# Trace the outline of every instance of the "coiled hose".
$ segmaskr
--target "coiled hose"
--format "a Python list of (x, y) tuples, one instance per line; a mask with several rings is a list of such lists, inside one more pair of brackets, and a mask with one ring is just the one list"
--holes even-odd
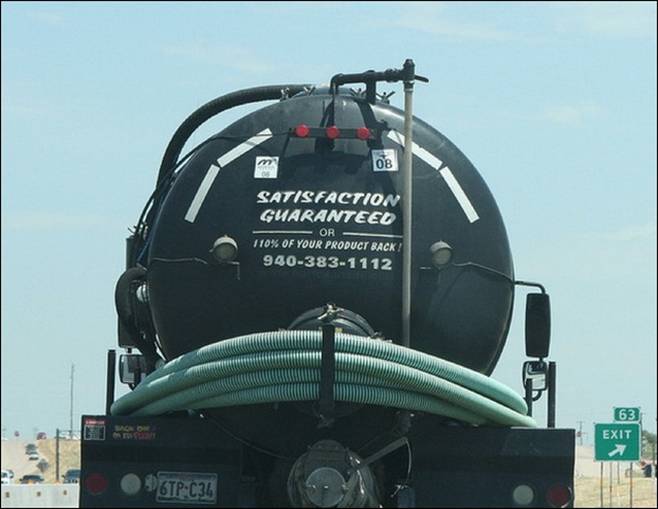
[[(182, 355), (150, 374), (130, 393), (115, 401), (111, 408), (112, 415), (152, 416), (178, 410), (210, 408), (287, 401), (313, 401), (319, 398), (322, 333), (318, 331), (297, 330), (256, 333), (221, 341)], [(479, 425), (536, 427), (535, 421), (526, 414), (527, 408), (523, 399), (508, 387), (475, 371), (436, 357), (391, 343), (337, 332), (335, 339), (335, 373), (334, 397), (338, 401), (385, 406), (440, 415)]]

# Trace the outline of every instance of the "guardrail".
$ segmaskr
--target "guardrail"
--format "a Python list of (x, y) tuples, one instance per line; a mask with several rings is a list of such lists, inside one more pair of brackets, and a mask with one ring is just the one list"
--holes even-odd
[(2, 485), (1, 496), (1, 508), (7, 508), (40, 507), (77, 508), (79, 499), (79, 484), (35, 484), (33, 485)]

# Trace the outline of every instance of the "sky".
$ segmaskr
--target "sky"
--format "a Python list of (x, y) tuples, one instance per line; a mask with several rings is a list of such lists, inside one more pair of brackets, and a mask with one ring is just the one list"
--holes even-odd
[[(1, 41), (1, 262), (1, 412), (3, 433), (68, 430), (70, 370), (74, 363), (74, 428), (79, 428), (79, 415), (104, 412), (106, 351), (116, 347), (115, 283), (124, 268), (124, 240), (153, 188), (159, 163), (171, 135), (188, 114), (210, 99), (241, 88), (276, 83), (326, 83), (334, 73), (400, 67), (405, 58), (415, 59), (417, 72), (431, 80), (415, 88), (413, 112), (447, 136), (476, 166), (496, 198), (509, 235), (517, 279), (541, 281), (550, 293), (552, 308), (551, 359), (557, 362), (557, 427), (582, 428), (591, 442), (593, 422), (610, 422), (614, 406), (641, 406), (646, 429), (656, 431), (656, 3), (592, 3), (388, 3), (255, 2), (251, 3), (160, 3), (2, 2)], [(521, 365), (524, 360), (524, 290), (517, 290), (513, 321), (505, 350), (492, 376), (521, 392)], [(189, 148), (255, 108), (243, 107), (215, 118), (191, 137)], [(536, 417), (545, 426), (546, 396), (537, 403)], [(380, 89), (396, 91), (391, 103), (402, 108), (400, 86)]]

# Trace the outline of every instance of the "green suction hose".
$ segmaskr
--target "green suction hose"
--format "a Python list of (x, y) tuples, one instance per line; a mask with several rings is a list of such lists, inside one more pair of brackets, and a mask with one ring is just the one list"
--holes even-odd
[[(157, 415), (176, 410), (209, 408), (286, 401), (313, 401), (319, 398), (322, 335), (320, 331), (297, 330), (257, 333), (218, 342), (180, 356), (149, 375), (134, 391), (117, 400), (111, 407), (112, 415)], [(385, 406), (446, 416), (478, 425), (519, 426), (536, 427), (535, 421), (526, 415), (527, 408), (523, 399), (506, 386), (470, 369), (427, 354), (391, 343), (337, 332), (335, 340), (336, 377), (333, 396), (338, 401)]]

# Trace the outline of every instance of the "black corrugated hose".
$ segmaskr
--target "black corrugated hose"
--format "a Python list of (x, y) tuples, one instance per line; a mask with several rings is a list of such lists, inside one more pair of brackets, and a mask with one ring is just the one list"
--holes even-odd
[(214, 116), (233, 107), (261, 101), (281, 99), (283, 91), (287, 90), (287, 94), (291, 96), (311, 86), (307, 84), (285, 84), (281, 85), (272, 85), (250, 88), (237, 91), (221, 96), (206, 103), (191, 114), (177, 129), (167, 147), (161, 163), (157, 181), (157, 186), (165, 181), (171, 171), (175, 166), (185, 144), (193, 132), (203, 123)]
[[(178, 159), (186, 143), (193, 132), (209, 119), (231, 108), (257, 102), (281, 99), (284, 95), (289, 97), (313, 86), (308, 84), (283, 84), (255, 87), (239, 90), (216, 98), (201, 106), (185, 119), (175, 132), (166, 148), (159, 170), (155, 190), (151, 198), (153, 200), (149, 211), (145, 216), (148, 203), (138, 222), (136, 232), (138, 238), (134, 253), (139, 253), (145, 244), (144, 231), (144, 226), (152, 224), (155, 215), (167, 192), (167, 188), (171, 183), (171, 177), (178, 164)], [(137, 262), (133, 255), (131, 264)]]

